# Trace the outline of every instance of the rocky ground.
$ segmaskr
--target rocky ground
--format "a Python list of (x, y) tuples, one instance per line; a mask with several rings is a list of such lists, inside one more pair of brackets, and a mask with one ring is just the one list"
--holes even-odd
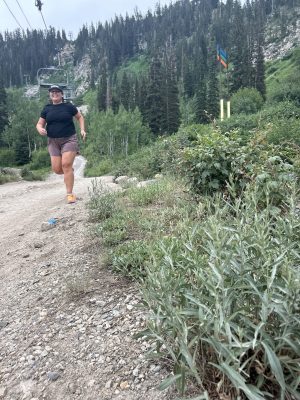
[[(89, 236), (86, 206), (90, 179), (77, 178), (76, 191), (79, 198), (78, 203), (71, 205), (65, 204), (63, 183), (61, 179), (50, 179), (44, 182), (16, 182), (0, 186), (1, 257), (0, 262), (1, 293), (0, 300), (0, 399), (15, 400), (69, 400), (73, 399), (96, 400), (160, 400), (173, 398), (170, 393), (158, 391), (157, 385), (168, 373), (160, 364), (147, 359), (148, 344), (141, 339), (137, 340), (133, 337), (144, 325), (145, 314), (137, 305), (139, 301), (138, 289), (135, 285), (101, 266), (101, 249)], [(110, 177), (103, 177), (102, 181), (113, 189), (117, 187)], [(56, 217), (56, 222), (51, 228), (47, 221)]]

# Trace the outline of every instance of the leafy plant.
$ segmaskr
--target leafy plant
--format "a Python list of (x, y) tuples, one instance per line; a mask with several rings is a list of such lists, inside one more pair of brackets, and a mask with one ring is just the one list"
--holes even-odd
[(243, 113), (247, 114), (251, 114), (255, 113), (261, 109), (264, 103), (263, 98), (259, 91), (254, 88), (240, 88), (237, 92), (233, 94), (231, 101), (232, 106), (232, 110), (234, 114), (239, 114)]
[(128, 277), (136, 279), (140, 279), (145, 276), (145, 265), (149, 260), (151, 256), (151, 244), (150, 244), (143, 240), (134, 240), (126, 243), (120, 244), (117, 248), (110, 252), (108, 263), (111, 265), (114, 270), (119, 272)]
[(92, 185), (89, 189), (89, 193), (90, 199), (88, 203), (89, 217), (90, 220), (95, 222), (104, 220), (112, 216), (115, 211), (116, 211), (117, 207), (117, 202), (116, 202), (118, 194), (111, 191), (106, 187), (102, 184), (100, 180), (94, 179), (92, 181)]
[(285, 215), (274, 217), (270, 206), (259, 212), (257, 192), (248, 189), (242, 202), (238, 197), (231, 205), (218, 196), (205, 200), (206, 219), (181, 231), (177, 238), (161, 243), (161, 251), (154, 254), (148, 267), (142, 294), (146, 308), (152, 311), (147, 331), (141, 332), (153, 343), (153, 357), (170, 357), (174, 366), (174, 377), (165, 385), (176, 381), (179, 388), (184, 393), (188, 378), (193, 377), (202, 391), (213, 382), (216, 391), (232, 398), (246, 398), (256, 400), (268, 398), (285, 399), (290, 395), (299, 398), (300, 317), (299, 310), (300, 278), (298, 266), (299, 262), (299, 245), (300, 223), (295, 211), (295, 197), (287, 199)]

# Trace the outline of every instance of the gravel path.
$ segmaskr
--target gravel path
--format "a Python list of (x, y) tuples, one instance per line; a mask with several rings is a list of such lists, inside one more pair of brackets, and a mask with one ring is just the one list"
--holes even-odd
[[(75, 191), (80, 200), (72, 205), (65, 204), (63, 183), (61, 178), (52, 177), (44, 182), (16, 182), (0, 186), (0, 235), (1, 247), (0, 270), (0, 399), (17, 400), (71, 400), (75, 399), (94, 400), (157, 400), (170, 399), (172, 395), (156, 390), (157, 384), (168, 374), (160, 365), (144, 358), (149, 345), (142, 340), (135, 340), (132, 336), (143, 328), (145, 316), (137, 306), (139, 301), (137, 288), (133, 284), (101, 267), (101, 250), (88, 235), (87, 214), (85, 204), (88, 199), (88, 189), (91, 179), (80, 177), (82, 162), (78, 164)], [(102, 182), (113, 189), (117, 188), (110, 177), (101, 177)], [(47, 221), (51, 218), (57, 218), (57, 222), (51, 230)]]

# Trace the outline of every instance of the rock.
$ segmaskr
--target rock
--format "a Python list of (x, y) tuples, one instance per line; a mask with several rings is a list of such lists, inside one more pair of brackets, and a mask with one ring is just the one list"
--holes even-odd
[(127, 186), (136, 186), (138, 182), (138, 179), (135, 177), (131, 177), (133, 178), (129, 178), (127, 181)]
[(68, 390), (71, 392), (69, 393), (75, 394), (77, 389), (77, 385), (76, 384), (72, 382), (73, 383), (69, 383), (68, 388)]
[(61, 375), (57, 372), (47, 372), (47, 376), (50, 381), (56, 381), (60, 376)]
[(106, 382), (105, 387), (106, 389), (110, 389), (112, 386), (112, 380), (110, 380)]
[(157, 180), (156, 179), (152, 179), (150, 180), (142, 181), (137, 184), (138, 189), (139, 188), (144, 187), (150, 185), (156, 184), (157, 182)]
[(128, 381), (124, 381), (120, 383), (120, 387), (123, 391), (124, 390), (128, 389), (130, 385), (129, 385)]
[(4, 167), (5, 168), (1, 168), (1, 173), (7, 175), (13, 175), (19, 178), (21, 178), (21, 169), (16, 168)]
[(115, 183), (117, 184), (121, 184), (127, 182), (127, 181), (129, 178), (129, 177), (125, 175), (126, 176), (120, 176), (115, 179)]
[(0, 330), (8, 325), (8, 322), (6, 321), (0, 321)]
[(37, 249), (41, 248), (45, 246), (45, 243), (42, 241), (37, 241), (33, 243), (34, 248), (38, 248)]
[(41, 230), (42, 232), (50, 230), (54, 228), (55, 228), (56, 225), (54, 224), (48, 224), (48, 222), (43, 222), (41, 226)]
[(0, 399), (4, 399), (7, 393), (7, 388), (3, 386), (0, 386)]

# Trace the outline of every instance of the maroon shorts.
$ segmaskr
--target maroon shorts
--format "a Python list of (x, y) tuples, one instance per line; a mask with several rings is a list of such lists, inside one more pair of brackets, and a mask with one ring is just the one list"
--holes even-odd
[(68, 137), (56, 138), (48, 138), (48, 149), (50, 156), (60, 156), (65, 152), (74, 152), (79, 155), (79, 147), (78, 143), (77, 136), (76, 134), (73, 135)]

